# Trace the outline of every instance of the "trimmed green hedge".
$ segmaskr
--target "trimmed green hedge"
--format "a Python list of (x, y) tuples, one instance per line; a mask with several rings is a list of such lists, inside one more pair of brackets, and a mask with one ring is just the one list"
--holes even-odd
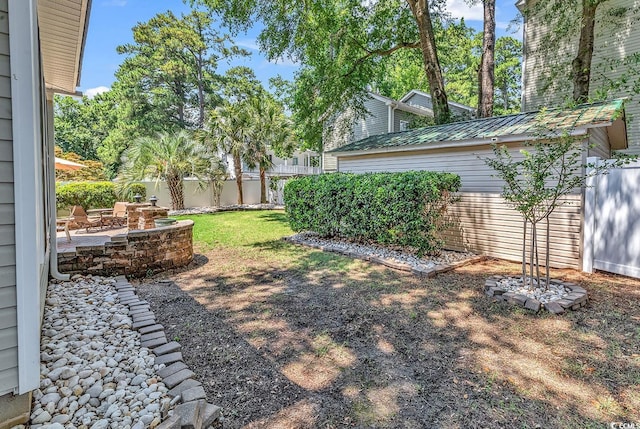
[(421, 171), (410, 171), (401, 173), (386, 173), (352, 174), (338, 173), (309, 176), (288, 181), (284, 190), (285, 205), (291, 228), (295, 231), (313, 231), (324, 237), (338, 237), (363, 242), (375, 242), (387, 245), (415, 246), (419, 253), (438, 253), (443, 243), (437, 237), (438, 230), (444, 227), (443, 215), (460, 185), (460, 177), (456, 174)]
[(109, 208), (113, 207), (116, 201), (133, 201), (133, 195), (140, 193), (144, 198), (146, 195), (146, 189), (144, 185), (140, 183), (136, 183), (116, 189), (116, 184), (112, 182), (73, 182), (65, 184), (56, 185), (56, 206), (58, 210), (63, 210), (75, 205), (80, 205), (86, 210), (97, 208)]

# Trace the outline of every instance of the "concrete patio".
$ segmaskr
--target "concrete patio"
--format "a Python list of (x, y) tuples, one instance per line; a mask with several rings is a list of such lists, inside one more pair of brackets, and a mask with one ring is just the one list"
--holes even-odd
[(69, 230), (71, 241), (68, 241), (64, 231), (57, 231), (57, 248), (58, 252), (64, 252), (73, 251), (78, 246), (91, 246), (102, 245), (111, 239), (114, 235), (126, 233), (128, 228), (123, 227), (119, 228), (106, 228), (101, 230), (93, 229), (88, 233), (83, 229)]

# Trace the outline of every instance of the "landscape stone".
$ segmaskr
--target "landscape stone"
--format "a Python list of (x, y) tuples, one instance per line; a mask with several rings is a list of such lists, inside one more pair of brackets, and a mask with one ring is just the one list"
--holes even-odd
[(163, 379), (181, 370), (188, 368), (186, 364), (183, 362), (176, 362), (158, 371), (157, 370), (157, 375)]
[(183, 369), (163, 379), (164, 384), (168, 387), (172, 388), (184, 381), (191, 378), (195, 375), (191, 370), (187, 369)]
[(175, 353), (171, 353), (159, 356), (155, 358), (155, 363), (158, 364), (164, 364), (166, 365), (183, 360), (183, 357), (181, 352), (173, 352)]
[(157, 429), (181, 429), (181, 423), (180, 416), (173, 414), (175, 415), (171, 416), (155, 428)]
[(147, 334), (141, 335), (140, 341), (145, 341), (157, 338), (164, 337), (165, 337), (165, 333), (162, 331), (158, 331)]
[(546, 309), (550, 312), (554, 314), (560, 314), (564, 313), (565, 309), (559, 304), (556, 302), (551, 301), (553, 302), (545, 303), (544, 305)]
[(149, 348), (152, 348), (160, 346), (167, 343), (167, 340), (165, 336), (164, 337), (164, 332), (161, 333), (163, 333), (162, 337), (159, 337), (154, 339), (143, 341), (141, 341), (141, 346)]
[(162, 330), (163, 331), (165, 330), (164, 329), (163, 325), (159, 324), (154, 324), (152, 325), (143, 327), (143, 328), (138, 329), (139, 334), (145, 334)]
[(204, 389), (202, 386), (198, 386), (185, 390), (181, 395), (183, 403), (189, 402), (197, 400), (206, 398), (206, 394)]
[(541, 307), (541, 303), (537, 300), (532, 298), (528, 298), (525, 303), (524, 307), (533, 311), (536, 312), (540, 311)]
[(207, 428), (213, 424), (215, 420), (219, 418), (221, 413), (221, 408), (215, 405), (207, 403), (204, 410), (202, 418), (202, 427)]
[(179, 351), (181, 349), (181, 345), (177, 342), (173, 341), (171, 342), (157, 347), (152, 350), (155, 355), (158, 356), (170, 353)]
[(202, 413), (206, 408), (206, 401), (202, 400), (199, 400), (178, 405), (174, 410), (174, 415), (180, 416), (181, 426), (182, 429), (199, 429), (203, 427), (202, 422)]
[(187, 379), (178, 385), (167, 392), (167, 395), (173, 398), (177, 396), (181, 396), (182, 392), (188, 389), (201, 385), (201, 383), (193, 379)]

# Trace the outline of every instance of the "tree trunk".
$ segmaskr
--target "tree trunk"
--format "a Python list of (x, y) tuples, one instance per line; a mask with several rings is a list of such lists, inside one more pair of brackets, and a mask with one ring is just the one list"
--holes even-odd
[(523, 235), (522, 256), (522, 279), (524, 284), (526, 285), (526, 259), (527, 261), (526, 254), (526, 247), (527, 225), (527, 220), (525, 216), (523, 227)]
[(234, 172), (236, 177), (236, 181), (238, 192), (238, 201), (237, 199), (239, 205), (243, 205), (243, 200), (242, 177), (242, 163), (240, 155), (233, 155), (234, 167)]
[(591, 69), (591, 65), (594, 47), (594, 31), (596, 10), (600, 2), (596, 2), (592, 0), (582, 0), (582, 7), (581, 30), (577, 55), (572, 63), (573, 93), (573, 100), (577, 103), (584, 103), (588, 101)]
[(484, 12), (484, 24), (483, 43), (480, 67), (478, 71), (478, 77), (479, 87), (477, 117), (482, 118), (492, 117), (493, 113), (494, 89), (495, 51), (495, 0), (483, 0)]
[(429, 4), (428, 0), (407, 0), (418, 26), (420, 38), (420, 45), (423, 57), (424, 66), (427, 79), (428, 79), (434, 114), (435, 124), (443, 124), (449, 121), (451, 116), (449, 107), (441, 68), (438, 59), (434, 33), (429, 10)]
[(260, 171), (261, 192), (261, 196), (260, 199), (262, 204), (266, 204), (267, 202), (266, 181), (266, 172), (264, 168), (260, 167), (259, 171)]
[(550, 224), (549, 215), (546, 218), (546, 257), (545, 261), (546, 275), (546, 281), (545, 290), (549, 291), (550, 275), (550, 266), (549, 268), (550, 260)]
[(172, 175), (167, 177), (167, 183), (170, 193), (172, 208), (174, 210), (179, 210), (184, 209), (184, 201), (182, 181), (179, 175)]
[(205, 100), (203, 76), (203, 63), (202, 52), (200, 52), (198, 56), (197, 64), (198, 68), (197, 74), (198, 86), (198, 93), (199, 113), (197, 125), (197, 129), (204, 129), (205, 111)]

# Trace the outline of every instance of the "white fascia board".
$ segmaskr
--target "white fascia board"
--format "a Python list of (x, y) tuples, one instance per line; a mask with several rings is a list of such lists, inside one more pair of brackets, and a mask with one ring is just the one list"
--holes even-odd
[[(365, 150), (337, 152), (330, 153), (334, 156), (339, 157), (346, 157), (375, 154), (407, 152), (430, 150), (459, 147), (468, 147), (488, 145), (494, 143), (498, 144), (530, 141), (540, 139), (536, 135), (524, 134), (522, 135), (513, 135), (496, 137), (490, 138), (474, 139), (459, 141), (450, 141), (436, 142), (419, 145), (399, 146), (388, 147)], [(587, 129), (582, 128), (571, 133), (572, 136), (586, 135)]]
[(42, 180), (41, 163), (41, 139), (39, 135), (40, 113), (39, 75), (36, 4), (36, 0), (9, 0), (9, 15), (13, 145), (14, 168), (16, 277), (18, 347), (18, 388), (16, 393), (23, 394), (38, 388), (40, 372), (40, 280), (41, 270), (39, 256), (45, 250), (39, 247), (44, 246), (38, 236), (37, 217), (42, 199), (42, 189), (38, 181)]

